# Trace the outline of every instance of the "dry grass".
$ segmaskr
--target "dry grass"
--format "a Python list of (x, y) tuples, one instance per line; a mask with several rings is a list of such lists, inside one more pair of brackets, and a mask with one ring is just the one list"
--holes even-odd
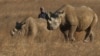
[(99, 39), (100, 41), (99, 35), (100, 37), (99, 33), (100, 35), (99, 27), (100, 29), (99, 21), (97, 25), (98, 26), (94, 29), (95, 31), (95, 35), (96, 33), (94, 40), (94, 42), (88, 43), (83, 43), (82, 40), (85, 34), (84, 32), (77, 32), (75, 36), (77, 37), (77, 41), (73, 43), (65, 42), (64, 36), (63, 35), (60, 31), (59, 29), (53, 31), (47, 32), (40, 28), (40, 30), (37, 37), (36, 38), (32, 37), (11, 37), (10, 35), (10, 31), (14, 26), (16, 21), (18, 21), (30, 16), (35, 17), (33, 18), (37, 18), (37, 16), (39, 12), (39, 8), (40, 6), (44, 6), (47, 11), (54, 11), (58, 8), (64, 4), (71, 4), (75, 6), (79, 6), (84, 5), (91, 7), (97, 14), (99, 17), (100, 15), (100, 1), (98, 0), (0, 0), (0, 56), (100, 56), (100, 43)]

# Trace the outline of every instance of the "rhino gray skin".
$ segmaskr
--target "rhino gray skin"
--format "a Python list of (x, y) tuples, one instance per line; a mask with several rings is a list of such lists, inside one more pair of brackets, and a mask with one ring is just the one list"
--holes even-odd
[[(50, 19), (48, 20), (48, 24), (49, 28), (47, 29), (52, 30), (59, 28), (60, 26), (60, 28), (63, 33), (65, 37), (66, 38), (67, 38), (72, 41), (74, 41), (75, 40), (74, 35), (75, 31), (85, 31), (86, 33), (86, 37), (85, 35), (84, 41), (87, 42), (87, 38), (89, 37), (91, 42), (94, 36), (94, 34), (93, 29), (96, 24), (98, 20), (97, 14), (89, 7), (85, 6), (78, 7), (74, 7), (70, 5), (66, 5), (66, 7), (62, 8), (63, 9), (59, 11), (61, 12), (57, 11), (60, 12), (56, 15), (58, 15), (56, 18), (49, 15), (51, 14), (48, 14), (48, 15)], [(68, 34), (67, 32), (68, 30)]]

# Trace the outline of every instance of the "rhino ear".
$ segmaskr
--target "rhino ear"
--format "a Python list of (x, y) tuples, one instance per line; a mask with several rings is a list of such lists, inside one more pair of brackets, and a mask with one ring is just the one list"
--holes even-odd
[(63, 14), (64, 12), (64, 10), (62, 10), (57, 13), (59, 14)]
[(64, 17), (65, 16), (65, 12), (63, 11), (59, 13), (58, 16), (59, 17)]

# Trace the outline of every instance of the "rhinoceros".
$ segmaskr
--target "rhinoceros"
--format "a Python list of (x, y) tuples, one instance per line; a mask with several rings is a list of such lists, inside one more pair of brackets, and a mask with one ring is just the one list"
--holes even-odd
[(46, 20), (42, 19), (38, 19), (31, 17), (27, 17), (29, 18), (26, 18), (23, 20), (19, 22), (16, 22), (16, 24), (14, 28), (13, 29), (12, 31), (11, 29), (11, 35), (14, 36), (30, 36), (35, 37), (40, 29), (40, 28), (44, 30), (45, 31), (49, 30), (47, 28), (47, 24)]
[[(91, 41), (92, 41), (94, 36), (93, 28), (94, 28), (98, 20), (98, 17), (96, 13), (89, 7), (85, 6), (75, 7), (71, 5), (66, 5), (63, 9), (58, 11), (60, 13), (55, 14), (58, 16), (55, 17), (51, 16), (51, 13), (48, 13), (48, 15), (50, 19), (46, 20), (48, 21), (48, 26), (49, 28), (47, 29), (52, 30), (59, 28), (60, 28), (63, 33), (65, 36), (65, 38), (67, 38), (71, 41), (75, 41), (74, 33), (77, 31), (85, 31), (86, 33), (86, 37), (85, 35), (84, 41), (87, 42), (88, 40), (87, 39), (89, 36), (90, 40)], [(68, 30), (68, 34), (67, 32)]]

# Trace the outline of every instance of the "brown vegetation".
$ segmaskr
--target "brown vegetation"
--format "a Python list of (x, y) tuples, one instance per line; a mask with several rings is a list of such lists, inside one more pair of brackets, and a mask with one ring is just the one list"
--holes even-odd
[[(100, 13), (100, 9), (99, 11), (100, 7), (99, 8), (100, 4), (100, 1), (98, 0), (0, 0), (0, 56), (100, 56), (100, 43), (99, 39), (100, 40), (99, 36), (100, 32), (99, 29), (100, 27), (99, 22), (97, 25), (94, 30), (95, 30), (95, 38), (93, 42), (89, 43), (83, 43), (82, 40), (85, 34), (84, 32), (76, 32), (75, 34), (77, 41), (73, 43), (66, 42), (63, 35), (60, 31), (61, 30), (57, 29), (53, 31), (47, 32), (47, 30), (45, 34), (45, 30), (44, 30), (41, 28), (42, 26), (39, 27), (40, 29), (38, 34), (36, 38), (30, 37), (11, 37), (10, 35), (10, 31), (12, 30), (16, 23), (16, 21), (20, 21), (27, 17), (32, 16), (33, 18), (37, 18), (37, 16), (39, 12), (39, 8), (42, 6), (44, 6), (44, 8), (48, 11), (54, 11), (58, 8), (64, 4), (70, 4), (76, 6), (80, 6), (85, 5), (90, 7), (96, 12), (99, 17)], [(98, 21), (100, 21), (99, 19)]]

